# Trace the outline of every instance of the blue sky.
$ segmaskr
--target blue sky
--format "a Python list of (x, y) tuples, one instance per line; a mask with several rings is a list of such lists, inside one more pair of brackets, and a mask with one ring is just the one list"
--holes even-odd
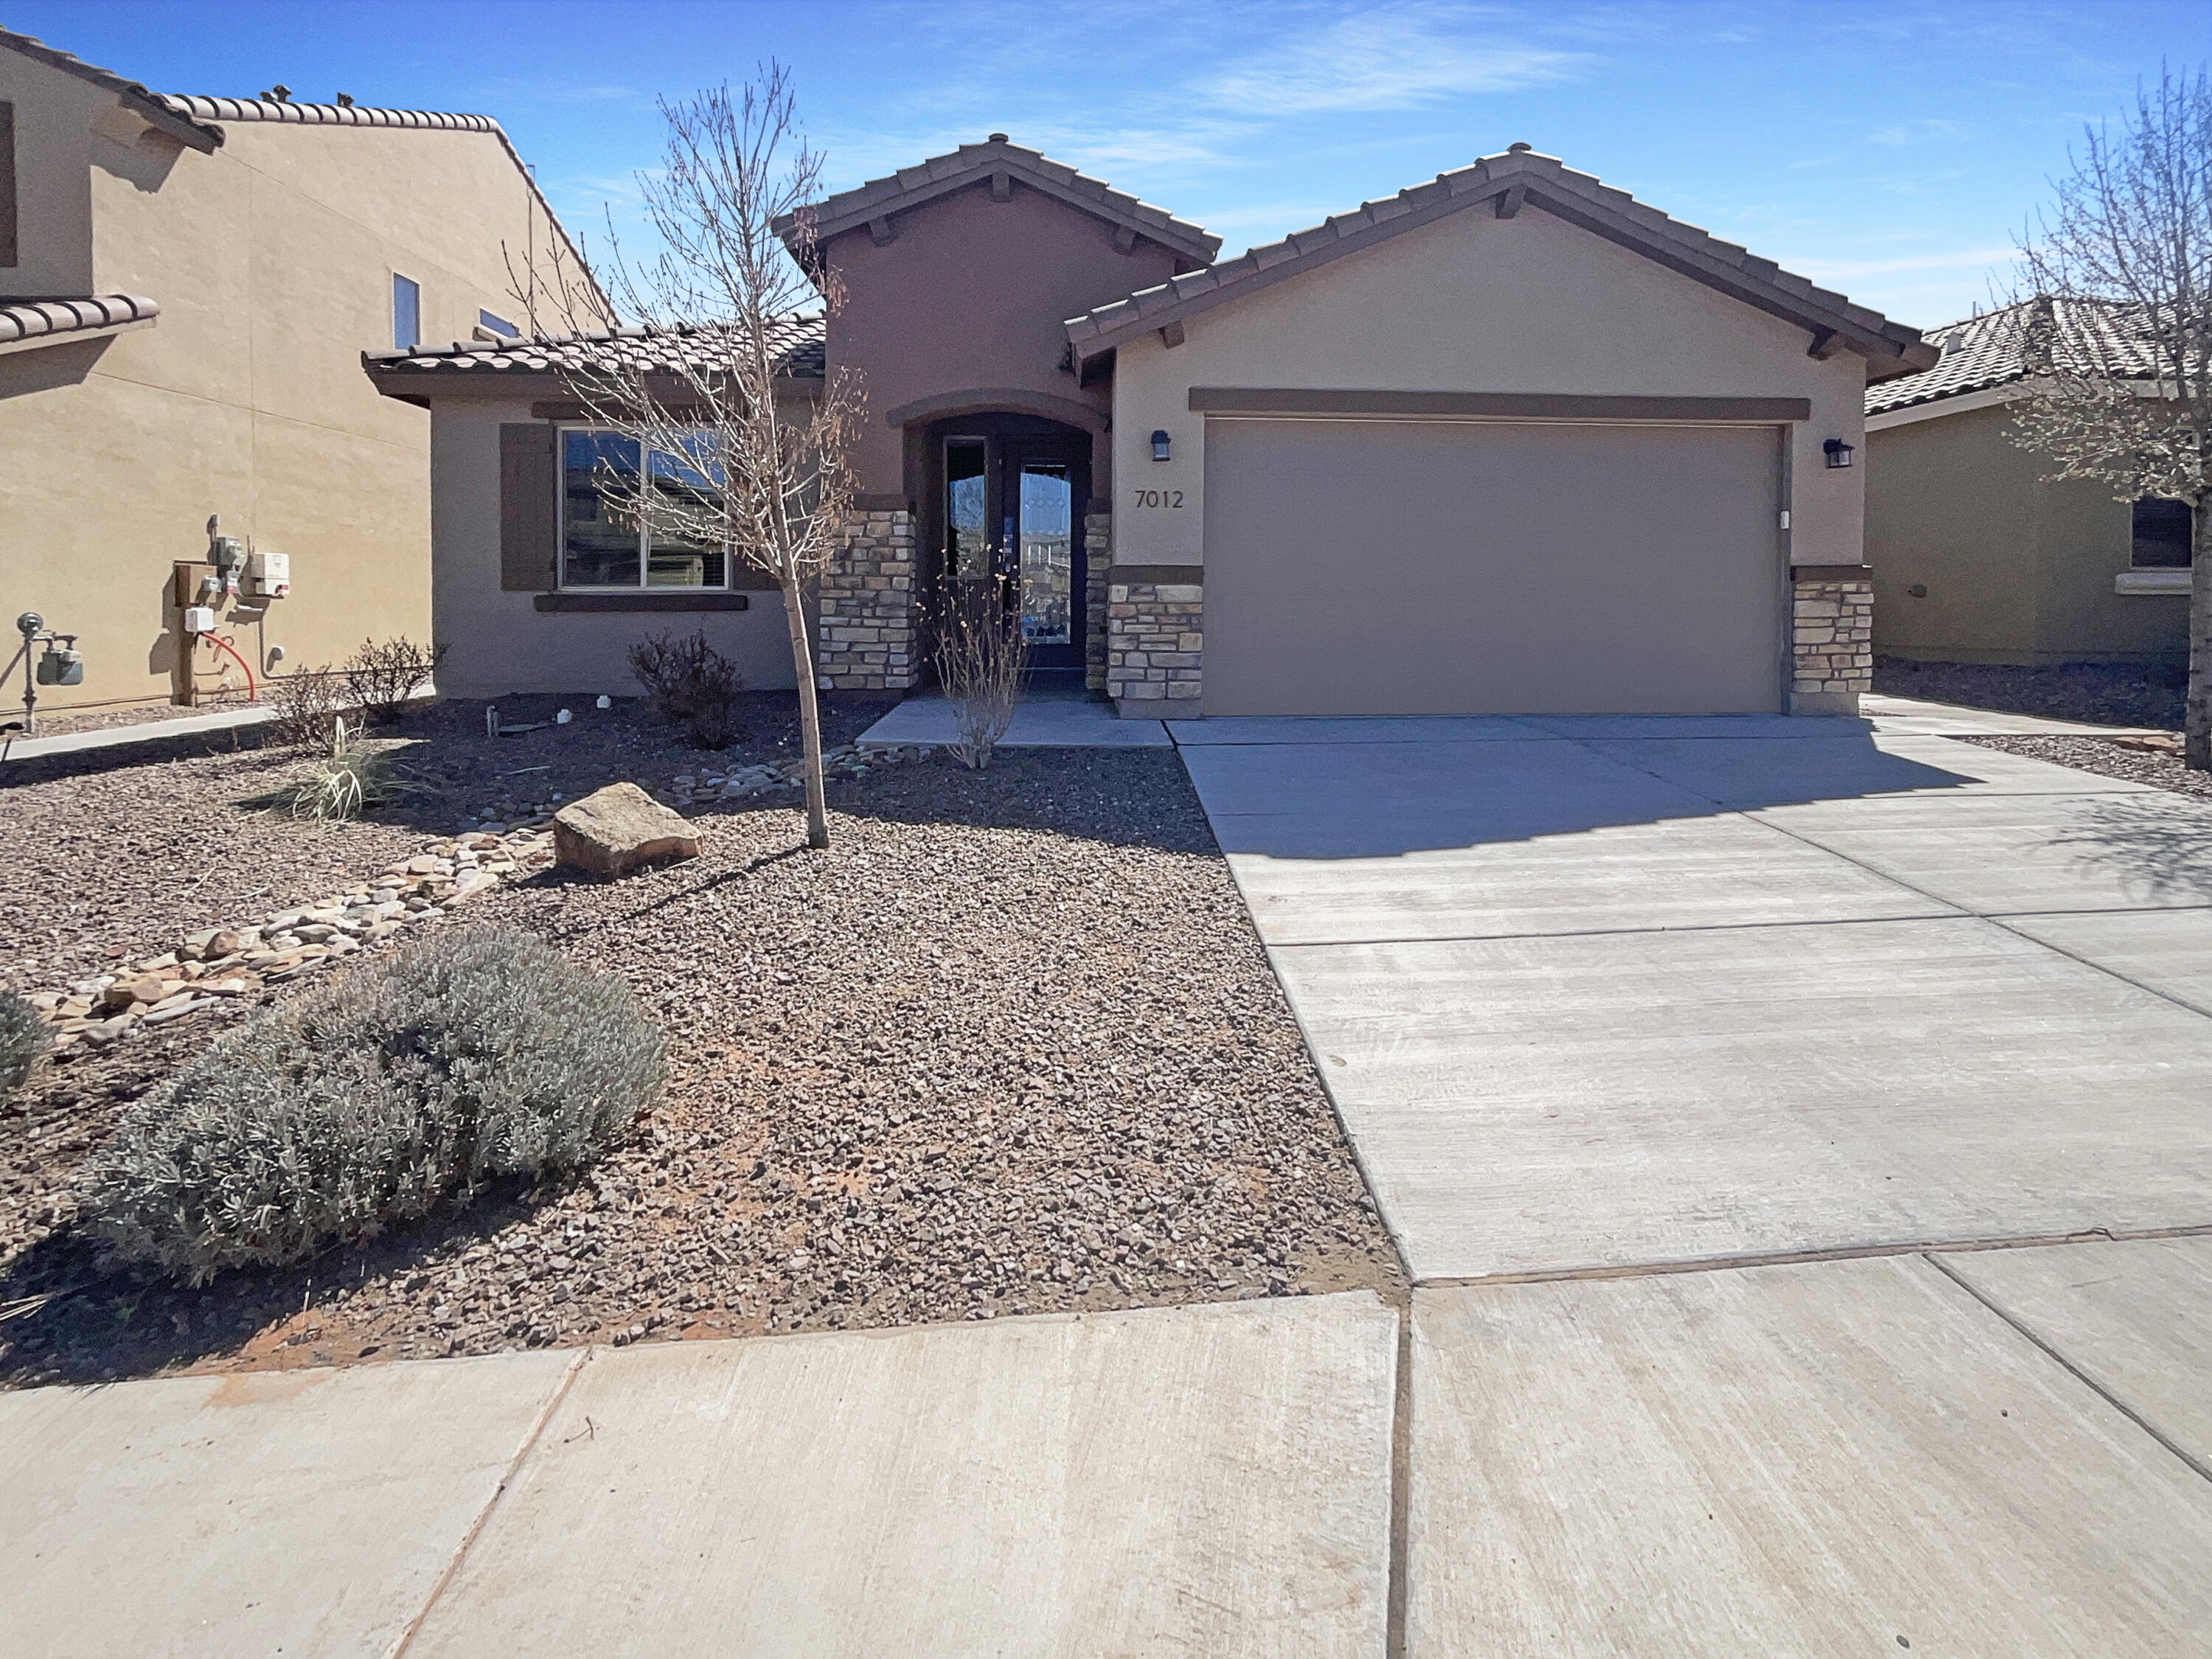
[(2142, 75), (2212, 57), (2212, 6), (2203, 3), (1893, 5), (1881, 0), (1654, 4), (1204, 3), (1204, 0), (946, 4), (661, 0), (507, 1), (0, 0), (0, 23), (166, 91), (248, 94), (282, 81), (295, 99), (489, 112), (507, 127), (570, 228), (596, 240), (605, 211), (628, 219), (635, 169), (653, 165), (659, 145), (655, 99), (744, 76), (770, 55), (793, 66), (807, 127), (839, 188), (997, 130), (1217, 231), (1231, 253), (1520, 140), (1912, 325), (1933, 325), (1985, 302), (2014, 237), (2085, 124), (2118, 114)]

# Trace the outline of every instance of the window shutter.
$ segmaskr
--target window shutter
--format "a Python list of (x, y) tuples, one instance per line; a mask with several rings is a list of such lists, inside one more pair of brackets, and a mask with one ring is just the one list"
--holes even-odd
[(500, 429), (501, 586), (505, 591), (550, 592), (558, 585), (558, 476), (556, 428), (547, 423), (503, 423)]

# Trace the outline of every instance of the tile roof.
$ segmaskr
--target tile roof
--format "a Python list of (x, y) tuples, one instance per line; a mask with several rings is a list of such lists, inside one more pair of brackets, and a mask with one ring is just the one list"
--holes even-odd
[(1942, 359), (1931, 368), (1869, 388), (1866, 413), (1875, 415), (2027, 379), (2031, 326), (2039, 316), (2046, 320), (2039, 332), (2050, 349), (2082, 368), (2111, 366), (2151, 379), (2158, 374), (2154, 348), (2136, 308), (2113, 302), (2054, 300), (2023, 301), (1929, 331), (1927, 338), (1942, 350)]
[[(821, 241), (879, 218), (902, 212), (1001, 173), (1204, 264), (1212, 260), (1220, 249), (1220, 237), (1031, 149), (994, 135), (986, 143), (962, 144), (952, 153), (930, 158), (887, 176), (830, 196), (813, 206), (816, 237)], [(789, 216), (777, 222), (777, 231), (789, 242), (794, 221)]]
[(114, 295), (66, 300), (0, 301), (0, 349), (36, 339), (61, 339), (88, 331), (112, 329), (134, 322), (151, 322), (158, 316), (160, 306), (151, 298), (126, 295)]
[[(453, 342), (451, 347), (364, 352), (363, 365), (376, 375), (395, 377), (516, 374), (560, 374), (565, 371), (618, 368), (624, 372), (679, 372), (713, 359), (691, 354), (692, 343), (724, 333), (726, 325), (707, 324), (662, 328), (630, 327), (605, 331), (538, 336), (491, 342)], [(781, 371), (795, 379), (821, 379), (824, 373), (825, 319), (819, 312), (777, 319), (775, 343), (782, 359)]]
[(1907, 374), (1934, 363), (1935, 353), (1914, 331), (1692, 225), (1679, 222), (1589, 175), (1566, 169), (1557, 158), (1513, 149), (1474, 163), (1239, 256), (1068, 319), (1066, 331), (1079, 355), (1094, 356), (1145, 331), (1242, 296), (1243, 293), (1452, 213), (1518, 192), (1546, 210), (1868, 356), (1870, 376)]
[(108, 70), (88, 64), (33, 37), (0, 28), (0, 46), (110, 91), (146, 120), (202, 152), (210, 152), (222, 143), (222, 131), (198, 124), (171, 107), (169, 101), (147, 87)]
[(301, 125), (334, 125), (499, 133), (502, 131), (494, 118), (478, 114), (301, 103), (269, 100), (161, 94), (161, 101), (179, 116), (206, 122), (269, 122)]

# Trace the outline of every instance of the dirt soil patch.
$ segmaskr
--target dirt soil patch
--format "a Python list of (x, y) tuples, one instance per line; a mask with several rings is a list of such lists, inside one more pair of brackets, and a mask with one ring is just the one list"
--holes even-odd
[[(799, 814), (784, 805), (697, 812), (706, 850), (699, 860), (611, 884), (550, 873), (485, 896), (474, 915), (536, 931), (576, 959), (625, 976), (670, 1033), (672, 1086), (635, 1141), (564, 1188), (503, 1194), (409, 1234), (338, 1250), (287, 1275), (228, 1275), (196, 1291), (100, 1268), (68, 1229), (67, 1173), (118, 1111), (217, 1027), (210, 1023), (52, 1069), (0, 1126), (15, 1221), (0, 1237), (0, 1376), (19, 1382), (369, 1360), (547, 1345), (882, 1325), (1391, 1285), (1401, 1273), (1194, 797), (1172, 752), (1017, 750), (976, 775), (937, 756), (832, 786), (834, 848), (803, 852)], [(554, 768), (547, 788), (574, 793), (619, 775), (659, 782), (698, 758), (678, 744), (642, 757), (614, 731), (595, 770), (559, 742), (468, 738), (464, 705), (422, 757), (441, 793), (414, 805), (447, 833), (483, 793), (491, 759)], [(787, 753), (757, 729), (750, 752)]]
[(1874, 689), (1877, 693), (2084, 723), (2179, 730), (2182, 719), (2185, 670), (2089, 663), (2029, 666), (1917, 661), (1878, 656), (1874, 667)]

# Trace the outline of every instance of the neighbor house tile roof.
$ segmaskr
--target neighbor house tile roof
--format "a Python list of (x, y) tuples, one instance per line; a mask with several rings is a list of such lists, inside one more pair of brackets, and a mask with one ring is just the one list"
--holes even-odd
[[(395, 378), (555, 374), (581, 371), (680, 372), (688, 367), (712, 367), (714, 360), (696, 348), (723, 332), (726, 325), (710, 324), (536, 336), (491, 342), (454, 342), (450, 347), (364, 352), (363, 364), (374, 374)], [(773, 338), (784, 373), (796, 379), (821, 379), (824, 373), (825, 319), (819, 312), (777, 319)]]
[[(963, 144), (951, 153), (933, 157), (829, 198), (811, 206), (816, 239), (823, 240), (1003, 173), (1204, 264), (1218, 253), (1220, 237), (1063, 164), (995, 135), (985, 143)], [(788, 215), (776, 222), (777, 232), (790, 242), (796, 223)]]
[(143, 84), (87, 63), (30, 36), (0, 28), (0, 48), (7, 48), (111, 92), (143, 118), (203, 152), (211, 151), (223, 142), (221, 131), (194, 122), (170, 106), (170, 102)]
[(1879, 414), (2023, 380), (2029, 376), (2029, 349), (2039, 337), (2045, 348), (2081, 368), (2111, 366), (2124, 374), (2153, 379), (2158, 372), (2152, 343), (2142, 326), (2141, 311), (2112, 302), (2051, 300), (2023, 301), (1929, 331), (1927, 337), (1943, 354), (1934, 368), (1869, 388), (1865, 400), (1868, 415)]
[(1483, 203), (1498, 203), (1500, 213), (1519, 211), (1526, 201), (1725, 293), (1806, 327), (1824, 352), (1831, 342), (1867, 356), (1870, 377), (1905, 374), (1932, 365), (1936, 355), (1914, 331), (1692, 225), (1679, 222), (1589, 175), (1567, 169), (1556, 158), (1516, 149), (1488, 157), (1274, 242), (1068, 319), (1066, 331), (1079, 355), (1094, 356), (1146, 331), (1182, 319), (1425, 223)]
[(161, 309), (153, 299), (131, 295), (112, 295), (68, 300), (0, 301), (0, 350), (33, 341), (61, 343), (72, 337), (95, 331), (112, 331), (131, 324), (153, 322)]

